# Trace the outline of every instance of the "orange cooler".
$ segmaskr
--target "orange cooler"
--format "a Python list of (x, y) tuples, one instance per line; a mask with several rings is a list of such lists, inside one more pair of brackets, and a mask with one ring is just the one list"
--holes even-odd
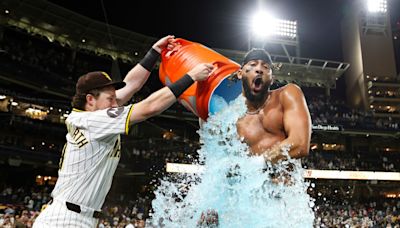
[(161, 55), (162, 60), (159, 69), (160, 80), (164, 85), (168, 85), (176, 81), (199, 63), (212, 63), (216, 68), (207, 80), (195, 83), (184, 92), (178, 99), (181, 104), (196, 115), (204, 120), (206, 120), (210, 114), (214, 114), (226, 107), (228, 103), (236, 98), (241, 92), (242, 87), (240, 82), (234, 82), (228, 79), (229, 76), (240, 68), (239, 64), (231, 60), (209, 48), (198, 43), (178, 38), (177, 40), (178, 46), (171, 51), (164, 50)]

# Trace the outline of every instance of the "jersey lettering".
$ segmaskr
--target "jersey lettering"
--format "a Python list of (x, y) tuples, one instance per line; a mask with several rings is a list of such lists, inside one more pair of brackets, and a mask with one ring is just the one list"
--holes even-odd
[(81, 148), (88, 143), (88, 141), (84, 135), (80, 130), (81, 129), (76, 128), (72, 135), (72, 137), (76, 143), (77, 143), (79, 148)]
[(65, 143), (63, 147), (61, 157), (59, 163), (59, 170), (61, 170), (63, 165), (64, 158), (67, 145), (67, 143)]
[(120, 139), (118, 136), (118, 139), (116, 141), (113, 149), (109, 155), (109, 157), (120, 157), (121, 147)]
[(73, 126), (72, 124), (66, 123), (67, 129), (67, 130), (72, 137), (72, 138), (78, 146), (80, 148), (81, 148), (88, 143), (88, 141), (82, 131), (78, 128)]

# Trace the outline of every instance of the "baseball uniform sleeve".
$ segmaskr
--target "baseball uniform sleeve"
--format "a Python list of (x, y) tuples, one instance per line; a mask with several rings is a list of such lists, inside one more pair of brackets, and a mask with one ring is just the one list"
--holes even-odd
[(109, 136), (109, 135), (122, 134), (128, 134), (130, 125), (129, 124), (129, 120), (133, 109), (133, 105), (129, 105), (127, 106), (123, 106), (115, 108), (111, 108), (103, 110), (99, 110), (91, 113), (90, 117), (87, 120), (87, 127), (90, 134), (90, 138), (97, 138), (97, 139)]

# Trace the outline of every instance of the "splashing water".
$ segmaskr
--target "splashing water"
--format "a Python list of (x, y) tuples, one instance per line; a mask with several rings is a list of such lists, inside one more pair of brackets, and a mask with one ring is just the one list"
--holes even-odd
[[(203, 173), (187, 174), (177, 174), (163, 178), (155, 193), (156, 198), (152, 202), (153, 212), (146, 227), (196, 227), (203, 211), (214, 210), (218, 213), (220, 228), (230, 227), (312, 227), (314, 219), (312, 208), (313, 201), (306, 192), (308, 186), (302, 177), (303, 171), (299, 160), (289, 159), (277, 165), (266, 164), (262, 156), (249, 156), (249, 149), (247, 145), (239, 140), (236, 128), (236, 121), (245, 114), (246, 110), (243, 96), (239, 96), (236, 100), (232, 101), (226, 109), (209, 117), (207, 122), (199, 131), (202, 148), (198, 151), (199, 159), (198, 164), (204, 164), (204, 169)], [(271, 175), (276, 172), (290, 174), (290, 184), (272, 182)], [(291, 167), (292, 171), (287, 171), (287, 167)]]
[(228, 104), (224, 98), (220, 96), (216, 95), (214, 95), (210, 97), (209, 112), (210, 114), (214, 114), (222, 110), (228, 106)]

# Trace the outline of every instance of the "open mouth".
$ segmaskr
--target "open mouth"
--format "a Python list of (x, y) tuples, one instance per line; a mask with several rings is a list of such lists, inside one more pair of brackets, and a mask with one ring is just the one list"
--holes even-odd
[(252, 85), (253, 89), (253, 91), (258, 92), (262, 89), (263, 83), (262, 78), (261, 76), (257, 76), (253, 81)]

